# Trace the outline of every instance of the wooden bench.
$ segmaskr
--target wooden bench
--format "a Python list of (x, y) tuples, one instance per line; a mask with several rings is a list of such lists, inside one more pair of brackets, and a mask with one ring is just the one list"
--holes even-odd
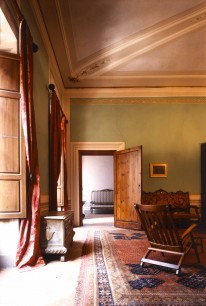
[(170, 205), (176, 217), (180, 217), (183, 220), (189, 220), (198, 224), (200, 220), (199, 207), (190, 204), (189, 192), (184, 192), (180, 190), (176, 192), (168, 192), (162, 189), (160, 189), (153, 192), (148, 192), (142, 191), (141, 202), (143, 204), (150, 204), (154, 205), (161, 204), (166, 204)]
[(114, 210), (114, 191), (110, 189), (104, 189), (102, 190), (96, 190), (91, 192), (91, 195), (90, 210), (92, 214), (94, 210), (108, 211), (113, 212)]

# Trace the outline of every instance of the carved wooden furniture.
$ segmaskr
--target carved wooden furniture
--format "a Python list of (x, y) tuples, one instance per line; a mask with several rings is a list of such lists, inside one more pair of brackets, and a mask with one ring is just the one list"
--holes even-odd
[[(149, 205), (135, 204), (135, 209), (141, 221), (144, 230), (150, 243), (151, 247), (150, 246), (141, 261), (142, 268), (146, 262), (147, 263), (161, 266), (171, 268), (176, 270), (176, 274), (179, 275), (185, 255), (193, 248), (195, 252), (198, 262), (200, 261), (195, 242), (192, 233), (196, 226), (196, 224), (192, 225), (188, 228), (180, 235), (174, 223), (172, 211), (169, 205)], [(159, 258), (155, 259), (149, 259), (148, 257), (152, 251), (156, 252), (160, 252), (163, 254), (171, 254), (175, 256), (180, 256), (177, 264), (159, 260)]]
[(110, 189), (105, 189), (101, 190), (92, 191), (91, 195), (90, 210), (92, 214), (93, 212), (93, 210), (104, 210), (113, 212), (114, 210), (114, 191)]
[(194, 222), (198, 224), (200, 220), (200, 218), (199, 207), (198, 207), (194, 205), (190, 205), (189, 192), (178, 191), (176, 192), (168, 192), (162, 189), (152, 192), (146, 192), (142, 191), (141, 202), (143, 204), (159, 205), (160, 204), (168, 204), (171, 206), (172, 210), (175, 214), (175, 218), (180, 220), (178, 222), (183, 224), (181, 225), (188, 225), (190, 221), (191, 222), (194, 223)]
[(73, 211), (66, 211), (62, 212), (49, 212), (41, 218), (41, 224), (40, 241), (41, 249), (43, 254), (56, 254), (60, 255), (60, 260), (65, 261), (67, 257), (70, 246), (73, 241), (73, 237), (75, 232), (73, 230), (73, 223), (74, 215)]

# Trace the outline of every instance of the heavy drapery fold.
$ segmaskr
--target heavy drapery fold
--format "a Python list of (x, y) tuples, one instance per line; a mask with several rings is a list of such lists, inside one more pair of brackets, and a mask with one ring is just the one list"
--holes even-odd
[(64, 182), (64, 210), (68, 210), (68, 201), (67, 184), (67, 168), (66, 145), (66, 132), (67, 120), (64, 114), (62, 117), (61, 123), (62, 122), (61, 126), (62, 132), (63, 150), (63, 160)]
[(66, 124), (67, 122), (66, 117), (63, 112), (61, 107), (55, 90), (52, 90), (50, 97), (50, 108), (49, 131), (49, 177), (50, 175), (49, 182), (50, 182), (49, 187), (49, 211), (57, 211), (57, 186), (60, 173), (61, 169), (61, 157), (63, 152), (63, 168), (64, 174), (63, 172), (64, 184), (64, 197), (63, 210), (68, 210), (67, 180), (67, 176), (66, 157)]
[(38, 156), (36, 133), (34, 108), (33, 103), (33, 56), (32, 47), (33, 41), (29, 29), (25, 20), (23, 19), (20, 25), (20, 86), (21, 100), (22, 120), (25, 142), (26, 156), (27, 188), (26, 192), (27, 196), (27, 218), (20, 221), (20, 235), (17, 249), (16, 260), (16, 266), (19, 268), (26, 268), (39, 265), (45, 265), (44, 261), (41, 256), (40, 245), (40, 180)]

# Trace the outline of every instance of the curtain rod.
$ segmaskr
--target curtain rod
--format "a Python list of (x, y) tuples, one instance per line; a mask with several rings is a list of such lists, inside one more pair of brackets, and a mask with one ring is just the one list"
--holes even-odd
[(55, 85), (51, 83), (51, 84), (48, 85), (49, 90), (53, 92), (54, 90), (55, 92)]
[(35, 53), (38, 52), (39, 48), (37, 44), (33, 42), (32, 46), (32, 50), (34, 54)]
[(14, 5), (13, 6), (17, 14), (17, 15), (19, 22), (25, 17), (23, 15), (16, 0), (14, 0), (10, 3)]
[[(13, 0), (12, 2), (13, 6), (13, 10), (15, 11), (19, 22), (21, 22), (24, 18), (25, 22), (26, 20), (20, 9), (18, 4), (16, 0)], [(39, 49), (38, 45), (37, 44), (33, 42), (32, 47), (33, 54), (34, 53), (36, 53)]]

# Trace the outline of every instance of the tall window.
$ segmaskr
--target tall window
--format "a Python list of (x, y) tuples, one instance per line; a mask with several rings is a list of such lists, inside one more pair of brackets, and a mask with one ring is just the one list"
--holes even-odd
[(0, 9), (0, 50), (6, 52), (17, 54), (17, 40), (6, 18), (1, 8)]
[(14, 34), (15, 25), (8, 22), (14, 19), (9, 15), (9, 11), (0, 7), (0, 219), (11, 218), (22, 218), (26, 216), (26, 200), (25, 159), (25, 148), (21, 122), (20, 98), (19, 87), (19, 66), (18, 43), (18, 39), (17, 35), (18, 31)]

